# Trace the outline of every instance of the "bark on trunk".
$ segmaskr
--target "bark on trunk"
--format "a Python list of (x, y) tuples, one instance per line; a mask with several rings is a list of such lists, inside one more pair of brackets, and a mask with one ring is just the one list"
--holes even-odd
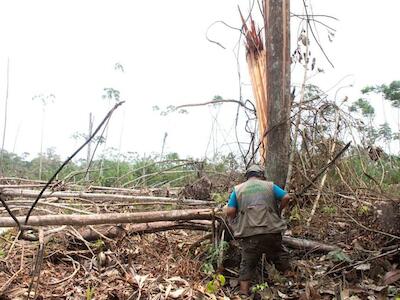
[[(115, 201), (129, 201), (133, 202), (148, 201), (157, 201), (169, 203), (177, 203), (179, 199), (166, 197), (142, 196), (127, 195), (107, 194), (97, 193), (75, 192), (63, 192), (57, 191), (55, 192), (43, 192), (42, 198), (50, 197), (67, 198), (79, 198), (91, 200), (108, 201), (112, 200)], [(4, 189), (0, 192), (5, 196), (12, 197), (18, 197), (35, 198), (39, 195), (39, 191), (33, 190), (11, 189)], [(213, 202), (209, 201), (190, 199), (182, 199), (184, 200), (179, 200), (181, 203), (189, 205), (209, 205)]]
[[(142, 223), (162, 221), (194, 220), (207, 220), (212, 219), (213, 213), (212, 209), (193, 209), (189, 210), (181, 210), (161, 211), (151, 212), (129, 213), (116, 213), (87, 215), (77, 215), (73, 214), (69, 215), (54, 215), (32, 216), (29, 218), (28, 225), (33, 226), (48, 226), (73, 225), (80, 226), (89, 225), (112, 224), (135, 223)], [(0, 227), (16, 227), (16, 224), (12, 218), (8, 217), (0, 217)], [(19, 222), (23, 224), (25, 220), (25, 217), (18, 217)]]
[(101, 235), (105, 236), (109, 238), (115, 238), (121, 236), (125, 233), (134, 234), (144, 234), (180, 229), (194, 230), (205, 231), (211, 231), (211, 221), (199, 221), (187, 221), (183, 222), (179, 221), (169, 221), (137, 224), (127, 225), (124, 229), (120, 226), (114, 226), (102, 228), (94, 228), (97, 230), (87, 229), (81, 230), (80, 232), (83, 238), (88, 241), (93, 241), (102, 238)]
[[(212, 222), (207, 220), (199, 220), (197, 221), (187, 221), (183, 222), (175, 221), (158, 222), (138, 224), (131, 224), (123, 228), (119, 226), (109, 226), (101, 228), (96, 228), (96, 232), (90, 229), (85, 229), (81, 231), (81, 234), (86, 240), (91, 241), (101, 238), (99, 232), (103, 235), (109, 238), (115, 238), (122, 235), (125, 232), (132, 234), (132, 233), (145, 234), (177, 229), (197, 230), (204, 231), (210, 231)], [(284, 236), (282, 242), (287, 246), (294, 249), (309, 251), (326, 253), (331, 251), (340, 250), (337, 246), (325, 244), (320, 242), (286, 236)]]
[(265, 167), (265, 174), (268, 179), (283, 187), (284, 187), (288, 170), (290, 129), (290, 124), (289, 120), (290, 114), (290, 45), (289, 22), (289, 0), (265, 0), (265, 26), (267, 57), (267, 99), (268, 104), (267, 115), (267, 127), (270, 132), (267, 139), (267, 143)]
[(312, 251), (317, 252), (328, 252), (337, 250), (341, 250), (340, 249), (339, 247), (318, 242), (304, 239), (296, 238), (287, 236), (283, 236), (283, 243), (289, 247), (292, 248), (302, 250)]

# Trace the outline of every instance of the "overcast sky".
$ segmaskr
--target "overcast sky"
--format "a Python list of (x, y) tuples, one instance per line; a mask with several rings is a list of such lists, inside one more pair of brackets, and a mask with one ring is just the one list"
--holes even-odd
[[(208, 36), (225, 46), (226, 50), (206, 40), (205, 35), (208, 26), (217, 20), (223, 20), (236, 27), (240, 27), (240, 19), (237, 10), (238, 3), (244, 12), (249, 12), (249, 1), (218, 0), (124, 1), (41, 1), (0, 1), (0, 119), (1, 137), (3, 128), (7, 57), (10, 61), (9, 100), (9, 112), (5, 147), (7, 151), (38, 153), (40, 149), (41, 117), (42, 104), (31, 99), (38, 94), (54, 94), (56, 99), (45, 108), (44, 148), (53, 147), (63, 156), (69, 155), (80, 143), (70, 137), (76, 132), (87, 132), (89, 112), (95, 114), (95, 125), (101, 120), (111, 105), (102, 96), (104, 87), (118, 89), (126, 103), (113, 115), (108, 134), (107, 145), (126, 151), (143, 153), (160, 152), (164, 133), (168, 133), (165, 152), (177, 152), (184, 156), (204, 157), (213, 155), (214, 151), (237, 152), (234, 135), (235, 105), (227, 104), (217, 108), (206, 107), (190, 109), (188, 115), (172, 114), (164, 117), (152, 109), (156, 105), (162, 108), (172, 105), (210, 101), (216, 94), (228, 99), (239, 99), (238, 68), (233, 50), (238, 41), (238, 32), (219, 25), (212, 27)], [(316, 45), (312, 45), (312, 52), (316, 53), (318, 66), (326, 72), (313, 81), (324, 89), (329, 88), (345, 77), (339, 86), (354, 85), (339, 91), (338, 97), (349, 96), (352, 101), (358, 98), (360, 88), (368, 84), (388, 83), (400, 79), (400, 42), (398, 38), (400, 2), (396, 0), (372, 1), (372, 0), (311, 1), (314, 14), (329, 14), (340, 20), (321, 19), (337, 30), (333, 42), (329, 42), (327, 30), (320, 26), (317, 33), (325, 50), (335, 65), (334, 70), (323, 58)], [(240, 56), (243, 98), (253, 99), (244, 58), (244, 50), (242, 42)], [(381, 103), (377, 103), (378, 123), (392, 120), (397, 114), (387, 105), (383, 114)], [(302, 0), (291, 0), (292, 12), (302, 13)], [(295, 45), (299, 21), (292, 19), (292, 45)], [(246, 137), (241, 126), (238, 134), (244, 142)], [(116, 62), (123, 66), (124, 72), (114, 69)], [(298, 84), (295, 74), (292, 83)]]

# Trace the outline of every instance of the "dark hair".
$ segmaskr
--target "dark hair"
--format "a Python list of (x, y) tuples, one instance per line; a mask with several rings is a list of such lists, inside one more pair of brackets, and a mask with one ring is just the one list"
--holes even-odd
[(253, 177), (263, 178), (264, 176), (265, 175), (261, 172), (255, 171), (250, 171), (245, 174), (246, 179), (250, 179), (248, 178)]

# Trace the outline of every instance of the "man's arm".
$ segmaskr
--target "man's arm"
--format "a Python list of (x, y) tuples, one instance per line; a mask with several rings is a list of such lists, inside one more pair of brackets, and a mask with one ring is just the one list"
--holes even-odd
[(234, 207), (230, 207), (228, 206), (227, 210), (227, 214), (228, 218), (233, 219), (236, 217), (237, 210), (238, 209)]
[(291, 198), (287, 192), (278, 186), (274, 184), (273, 189), (274, 195), (275, 197), (278, 201), (280, 212), (287, 206)]
[(227, 206), (226, 211), (226, 215), (231, 219), (235, 218), (237, 213), (237, 209), (238, 205), (235, 191), (233, 191), (230, 196)]
[(291, 198), (289, 194), (286, 194), (280, 201), (280, 211), (281, 211), (285, 208), (286, 208)]

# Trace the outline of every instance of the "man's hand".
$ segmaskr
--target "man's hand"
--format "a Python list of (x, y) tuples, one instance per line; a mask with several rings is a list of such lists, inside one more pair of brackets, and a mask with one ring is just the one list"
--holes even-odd
[(291, 199), (291, 196), (288, 194), (287, 194), (281, 199), (280, 204), (280, 211), (281, 211), (285, 208), (286, 208)]
[(226, 206), (223, 206), (222, 210), (224, 215), (227, 216), (228, 206), (228, 204), (224, 205)]
[(233, 219), (236, 217), (237, 208), (233, 207), (226, 206), (226, 214), (228, 218)]

